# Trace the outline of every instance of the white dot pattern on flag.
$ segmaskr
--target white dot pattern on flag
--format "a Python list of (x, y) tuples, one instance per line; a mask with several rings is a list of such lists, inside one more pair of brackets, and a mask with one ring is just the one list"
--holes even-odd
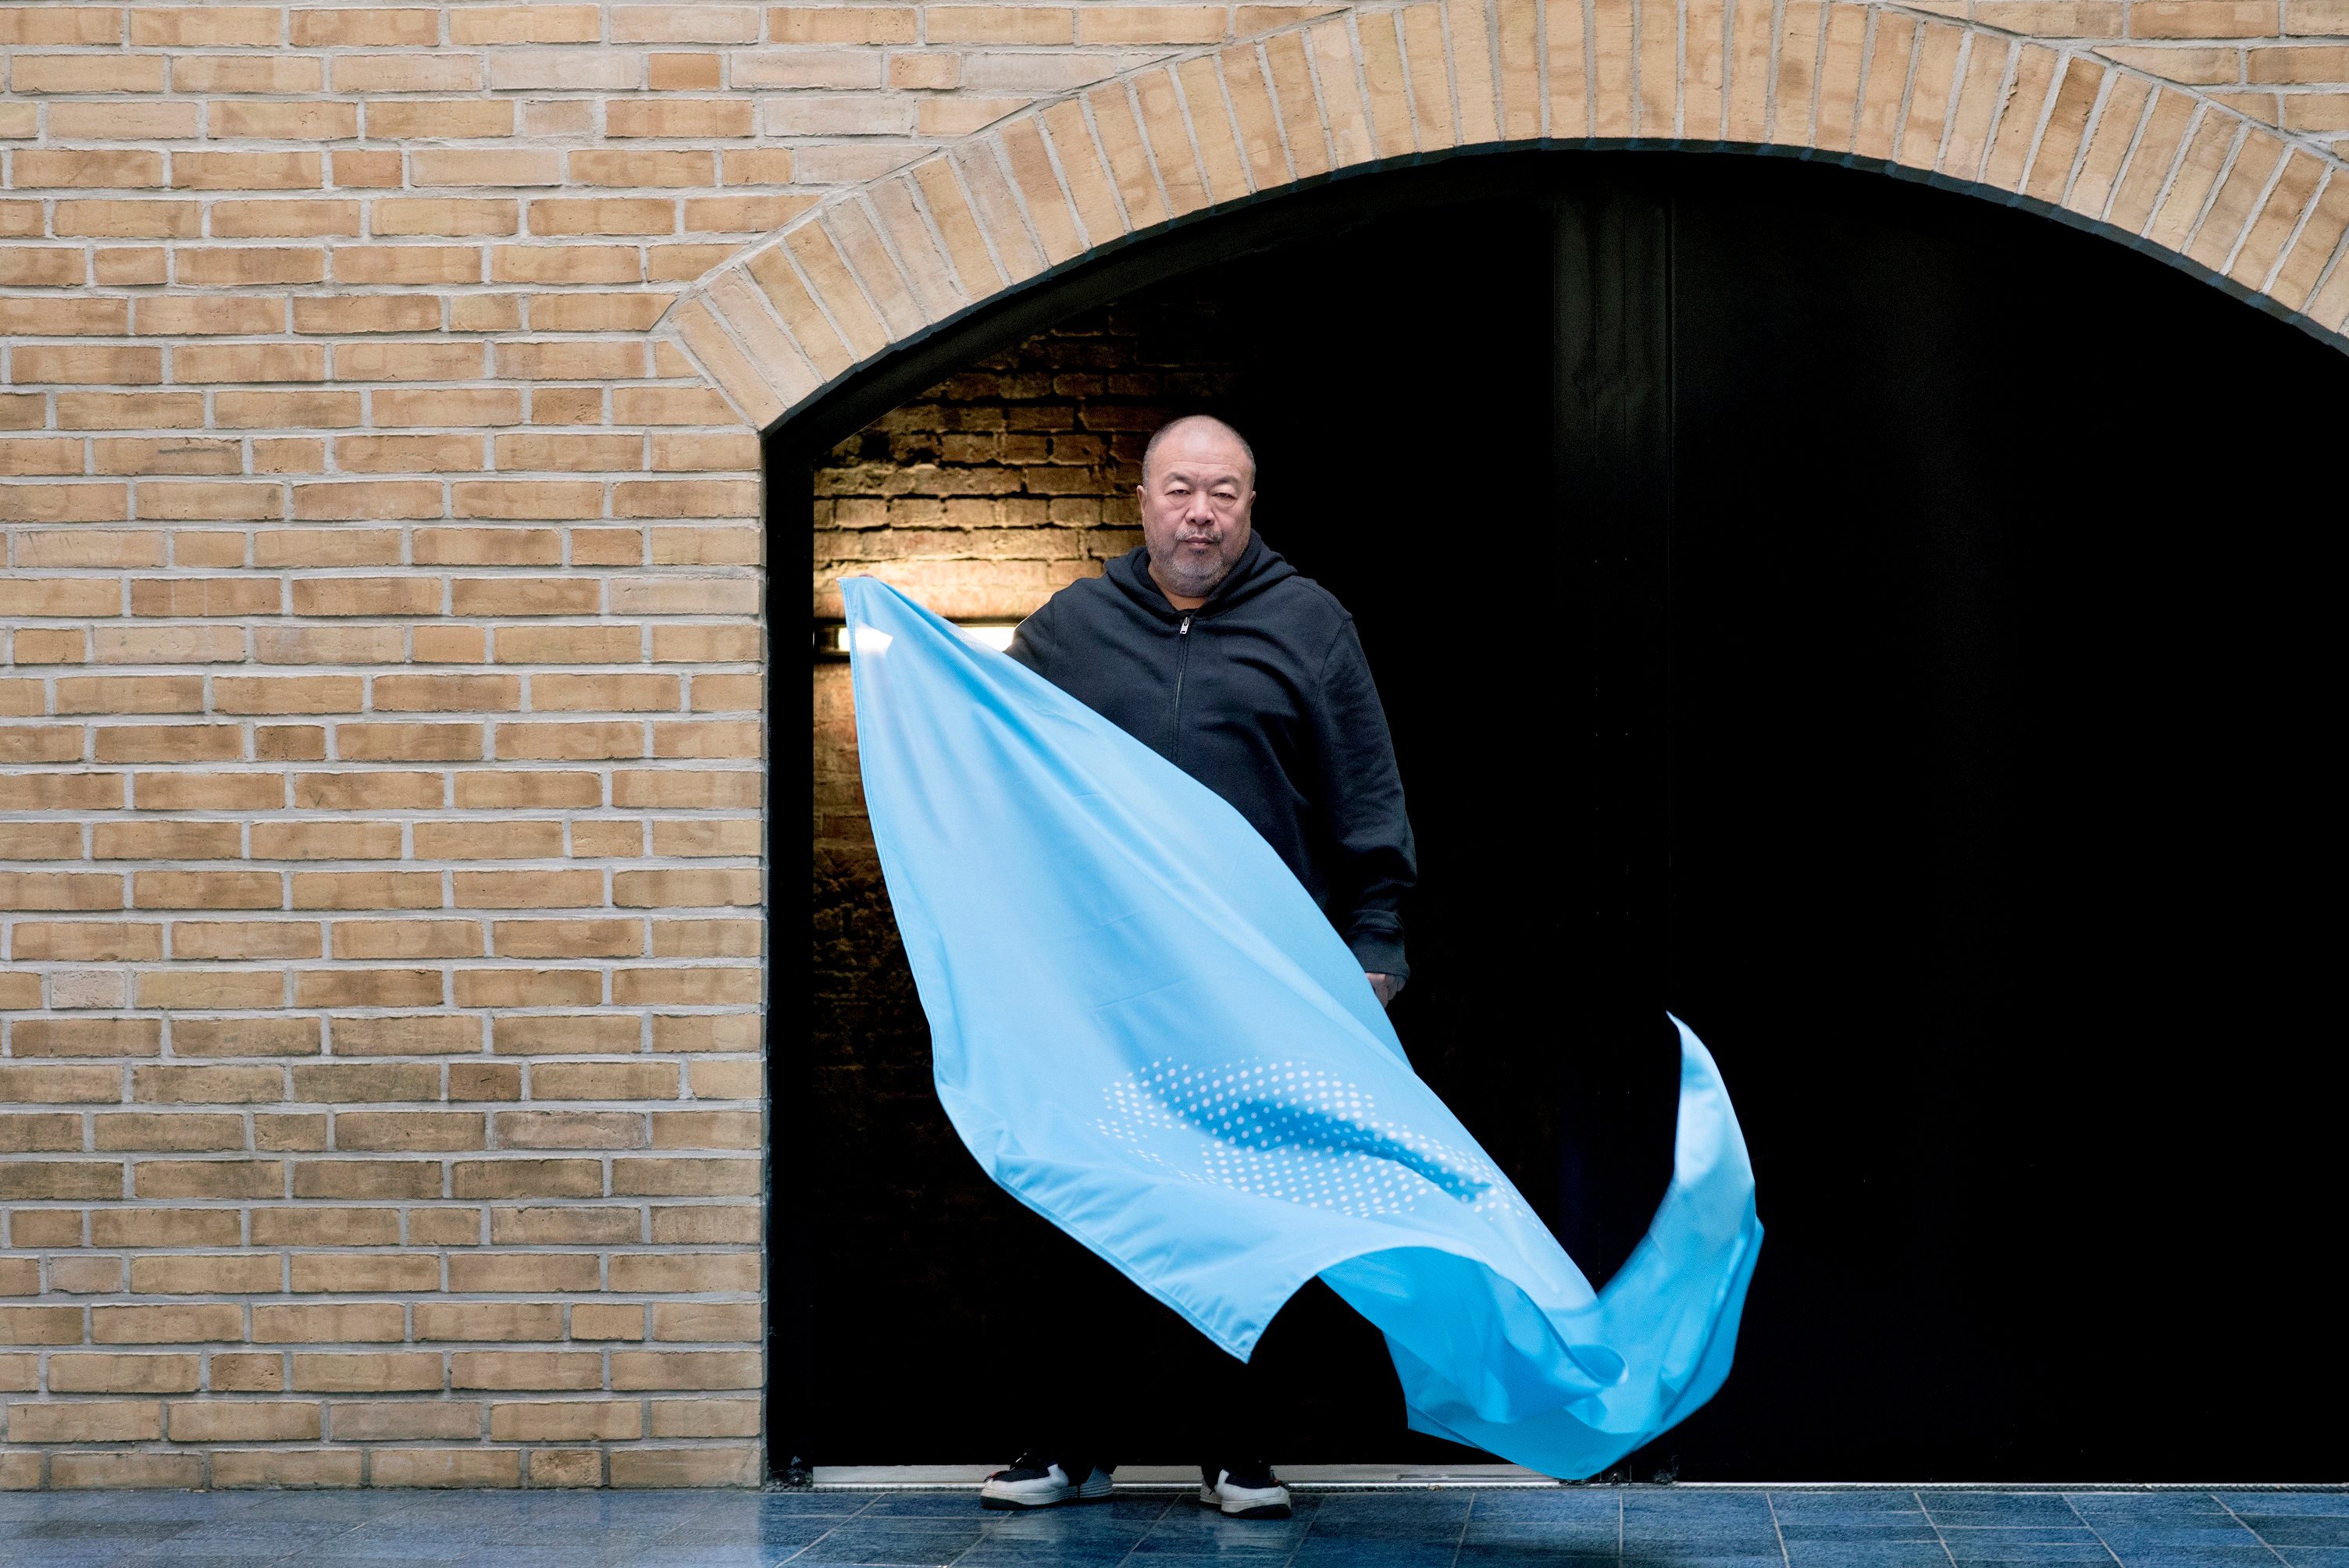
[(1224, 1186), (1276, 1200), (1360, 1216), (1407, 1212), (1438, 1192), (1478, 1212), (1529, 1214), (1503, 1174), (1472, 1148), (1454, 1147), (1379, 1116), (1375, 1099), (1357, 1083), (1303, 1061), (1227, 1063), (1205, 1068), (1164, 1057), (1104, 1087), (1108, 1113), (1095, 1124), (1102, 1133), (1186, 1181)]

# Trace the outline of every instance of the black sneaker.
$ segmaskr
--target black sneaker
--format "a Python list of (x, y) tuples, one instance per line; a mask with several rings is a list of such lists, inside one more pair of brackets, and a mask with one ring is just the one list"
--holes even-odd
[(1197, 1500), (1203, 1506), (1216, 1507), (1225, 1516), (1251, 1520), (1281, 1520), (1292, 1517), (1289, 1493), (1267, 1463), (1253, 1461), (1228, 1467), (1201, 1466), (1203, 1479)]
[(1066, 1502), (1102, 1501), (1112, 1496), (1112, 1467), (1100, 1467), (1082, 1460), (1055, 1461), (1034, 1450), (1023, 1453), (1009, 1469), (992, 1473), (981, 1487), (981, 1506), (994, 1511), (1045, 1508)]

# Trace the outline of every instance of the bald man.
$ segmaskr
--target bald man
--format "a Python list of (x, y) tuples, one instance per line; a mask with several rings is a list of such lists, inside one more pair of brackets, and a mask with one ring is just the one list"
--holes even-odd
[[(1256, 458), (1241, 434), (1221, 420), (1195, 415), (1164, 425), (1147, 443), (1138, 488), (1143, 545), (1061, 591), (1018, 628), (1010, 655), (1141, 740), (1237, 809), (1289, 866), (1351, 949), (1381, 1005), (1391, 1002), (1407, 977), (1399, 904), (1416, 876), (1413, 839), (1384, 714), (1350, 615), (1329, 592), (1299, 574), (1252, 531)], [(986, 1482), (981, 1500), (988, 1508), (1032, 1508), (1110, 1496), (1113, 1467), (1091, 1457), (1097, 1449), (1031, 1449)], [(1234, 1430), (1230, 1449), (1203, 1466), (1199, 1501), (1238, 1518), (1287, 1518), (1289, 1495), (1254, 1448), (1255, 1431)], [(1238, 1364), (1218, 1355), (1202, 1378), (1237, 1428), (1253, 1426)], [(1092, 1433), (1066, 1432), (1063, 1443), (1086, 1443)]]

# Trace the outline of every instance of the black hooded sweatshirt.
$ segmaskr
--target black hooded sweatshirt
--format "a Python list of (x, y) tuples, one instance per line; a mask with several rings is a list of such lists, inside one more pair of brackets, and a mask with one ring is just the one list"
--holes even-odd
[(1140, 740), (1230, 803), (1255, 827), (1304, 884), (1368, 972), (1407, 975), (1399, 903), (1415, 881), (1415, 851), (1388, 727), (1351, 616), (1335, 598), (1255, 536), (1201, 608), (1186, 612), (1172, 606), (1149, 573), (1146, 547), (1109, 562), (1104, 577), (1071, 583), (1019, 626), (1009, 654)]

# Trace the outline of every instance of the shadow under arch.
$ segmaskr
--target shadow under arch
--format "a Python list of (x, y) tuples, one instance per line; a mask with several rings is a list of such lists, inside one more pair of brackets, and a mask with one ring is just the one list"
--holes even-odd
[(1342, 181), (1294, 188), (1121, 242), (979, 304), (826, 387), (765, 433), (770, 473), (787, 464), (803, 464), (956, 370), (1000, 352), (1067, 319), (1195, 271), (1389, 218), (1501, 201), (1545, 201), (1586, 183), (1589, 168), (1615, 157), (1520, 150), (1362, 172)]

